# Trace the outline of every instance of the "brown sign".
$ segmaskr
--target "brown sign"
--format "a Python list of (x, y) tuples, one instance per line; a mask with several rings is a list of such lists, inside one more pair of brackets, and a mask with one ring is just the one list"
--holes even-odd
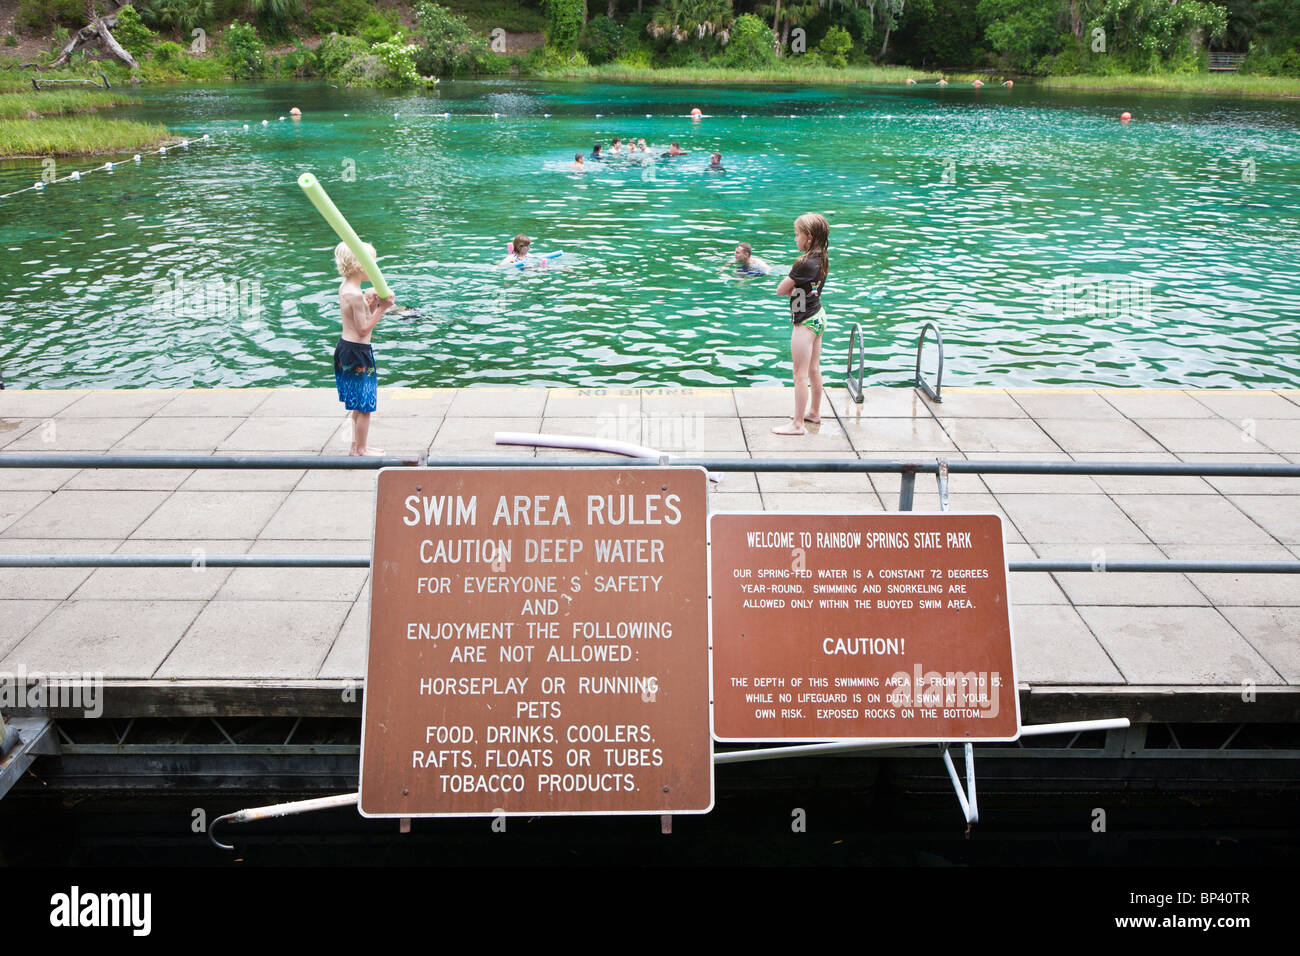
[(727, 513), (710, 518), (715, 731), (718, 740), (814, 741), (847, 739), (998, 741), (1018, 737), (1019, 721), (1001, 519), (996, 514), (815, 514)]
[(363, 816), (437, 816), (708, 812), (714, 799), (708, 670), (707, 561), (702, 531), (707, 515), (706, 473), (700, 468), (554, 468), (524, 469), (383, 468), (378, 478), (359, 806)]

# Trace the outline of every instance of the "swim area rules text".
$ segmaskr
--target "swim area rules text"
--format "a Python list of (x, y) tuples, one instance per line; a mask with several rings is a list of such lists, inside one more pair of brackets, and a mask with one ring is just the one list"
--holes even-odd
[(697, 468), (554, 468), (524, 469), (383, 469), (378, 477), (359, 809), (367, 816), (708, 812), (713, 803), (709, 700), (705, 471)]

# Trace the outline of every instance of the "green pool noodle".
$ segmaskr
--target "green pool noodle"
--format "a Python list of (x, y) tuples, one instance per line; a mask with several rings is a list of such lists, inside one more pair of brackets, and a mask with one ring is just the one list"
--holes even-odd
[(374, 258), (365, 247), (363, 243), (332, 201), (314, 175), (306, 171), (298, 179), (298, 183), (314, 206), (339, 237), (352, 251), (370, 279), (378, 295), (382, 298), (389, 298), (392, 294)]

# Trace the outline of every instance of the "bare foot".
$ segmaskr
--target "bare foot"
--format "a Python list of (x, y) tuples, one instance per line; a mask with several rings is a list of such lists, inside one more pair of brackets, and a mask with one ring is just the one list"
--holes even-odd
[(369, 456), (374, 457), (384, 455), (384, 450), (367, 446), (363, 447), (352, 445), (349, 451), (349, 456)]
[(772, 434), (782, 435), (797, 436), (806, 434), (805, 430), (802, 426), (791, 423), (781, 426), (772, 427)]
[(820, 425), (822, 421), (820, 417), (813, 417), (805, 416), (804, 421), (808, 423)]

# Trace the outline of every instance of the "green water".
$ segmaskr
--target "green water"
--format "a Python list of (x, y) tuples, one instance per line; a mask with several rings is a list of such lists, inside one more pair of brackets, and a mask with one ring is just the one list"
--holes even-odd
[[(1194, 96), (953, 89), (656, 87), (504, 81), (444, 83), (437, 93), (404, 96), (289, 83), (147, 90), (135, 115), (213, 141), (0, 201), (0, 368), (9, 387), (329, 386), (338, 315), (332, 236), (295, 184), (301, 171), (314, 171), (362, 236), (373, 243), (400, 302), (419, 307), (418, 316), (383, 320), (374, 337), (382, 385), (773, 385), (790, 381), (788, 313), (774, 286), (796, 255), (790, 223), (801, 212), (824, 212), (832, 224), (825, 372), (841, 374), (851, 322), (862, 325), (870, 381), (898, 385), (910, 376), (919, 327), (935, 321), (946, 341), (945, 383), (966, 385), (1299, 386), (1300, 103)], [(660, 150), (677, 139), (692, 155), (650, 168), (611, 162), (579, 177), (564, 170), (575, 154), (616, 135), (644, 137)], [(513, 233), (537, 236), (536, 251), (564, 250), (557, 269), (523, 271), (493, 268)], [(722, 273), (737, 241), (749, 241), (779, 275), (739, 284)], [(0, 165), (0, 194), (30, 184), (42, 174), (37, 160)], [(713, 149), (724, 153), (725, 175), (702, 171)], [(296, 104), (305, 112), (301, 123), (277, 119)], [(59, 174), (99, 161), (61, 162)]]

